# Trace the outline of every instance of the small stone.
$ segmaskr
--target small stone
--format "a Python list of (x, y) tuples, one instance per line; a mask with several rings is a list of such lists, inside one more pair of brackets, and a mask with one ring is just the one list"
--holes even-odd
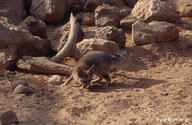
[(62, 77), (58, 75), (53, 75), (49, 80), (48, 82), (52, 84), (53, 84), (57, 85), (62, 83)]
[(29, 86), (26, 80), (15, 80), (17, 81), (13, 82), (12, 87), (13, 91), (18, 85), (23, 85), (24, 86), (29, 87)]
[(28, 94), (32, 93), (32, 91), (30, 87), (27, 87), (21, 84), (19, 85), (14, 89), (14, 93), (17, 94)]
[(18, 123), (18, 119), (15, 112), (11, 111), (7, 111), (3, 113), (0, 115), (0, 125), (6, 125), (17, 124)]

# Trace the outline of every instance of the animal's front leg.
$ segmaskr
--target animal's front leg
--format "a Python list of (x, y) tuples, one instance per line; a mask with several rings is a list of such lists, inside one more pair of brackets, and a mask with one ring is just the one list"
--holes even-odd
[(103, 79), (107, 80), (106, 81), (106, 83), (104, 87), (105, 88), (107, 88), (111, 82), (111, 80), (108, 74), (104, 74), (102, 75)]

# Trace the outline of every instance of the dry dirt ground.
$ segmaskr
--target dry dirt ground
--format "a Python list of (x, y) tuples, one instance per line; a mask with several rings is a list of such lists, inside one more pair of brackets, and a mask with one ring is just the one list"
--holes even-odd
[[(21, 125), (96, 125), (168, 125), (166, 124), (175, 125), (190, 125), (192, 122), (192, 78), (191, 71), (192, 73), (192, 49), (182, 50), (178, 46), (173, 40), (172, 42), (159, 44), (152, 44), (135, 47), (127, 47), (126, 49), (132, 59), (126, 65), (125, 70), (115, 71), (110, 74), (113, 83), (106, 89), (103, 88), (104, 83), (92, 85), (91, 90), (90, 91), (84, 90), (79, 90), (78, 84), (73, 81), (67, 86), (62, 88), (60, 85), (52, 85), (47, 82), (50, 77), (49, 75), (34, 74), (16, 71), (0, 71), (0, 111), (11, 110), (16, 112), (21, 123)], [(35, 93), (31, 95), (17, 95), (12, 92), (9, 85), (6, 81), (4, 76), (5, 72), (10, 81), (13, 82), (18, 79), (27, 79), (30, 86), (35, 89)], [(71, 58), (66, 61), (72, 63)], [(65, 76), (64, 81), (67, 79)]]
[[(59, 85), (53, 85), (48, 83), (48, 79), (52, 76), (50, 75), (34, 74), (16, 70), (14, 71), (0, 71), (0, 112), (8, 110), (13, 110), (17, 115), (21, 125), (191, 125), (192, 121), (192, 49), (181, 49), (175, 41), (157, 44), (157, 43), (134, 47), (131, 43), (127, 42), (126, 49), (129, 55), (129, 61), (125, 62), (124, 70), (117, 70), (111, 73), (112, 83), (107, 89), (103, 89), (104, 82), (92, 85), (90, 91), (79, 89), (78, 84), (73, 81), (68, 86), (62, 87)], [(20, 79), (26, 79), (31, 87), (35, 89), (35, 93), (30, 95), (18, 95), (14, 94), (6, 80), (4, 74), (6, 74), (10, 82), (14, 83), (15, 80)], [(74, 64), (74, 61), (70, 57), (64, 61), (69, 64)], [(130, 34), (128, 31), (127, 36), (128, 42), (130, 39)], [(64, 75), (63, 82), (67, 79)]]

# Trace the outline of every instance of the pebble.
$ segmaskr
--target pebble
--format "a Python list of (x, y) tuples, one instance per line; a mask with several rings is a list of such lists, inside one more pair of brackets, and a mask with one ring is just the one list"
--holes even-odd
[(18, 119), (15, 112), (11, 111), (7, 111), (3, 113), (0, 115), (0, 125), (8, 125), (17, 124), (18, 123)]
[(12, 87), (13, 91), (17, 86), (21, 84), (22, 85), (28, 87), (29, 87), (29, 86), (26, 80), (16, 80), (12, 85)]
[(62, 82), (62, 77), (58, 75), (54, 75), (47, 81), (52, 84), (57, 85), (61, 84), (63, 81)]
[(21, 84), (15, 87), (17, 88), (14, 89), (14, 93), (17, 94), (28, 94), (32, 93), (32, 91), (30, 87), (27, 87)]

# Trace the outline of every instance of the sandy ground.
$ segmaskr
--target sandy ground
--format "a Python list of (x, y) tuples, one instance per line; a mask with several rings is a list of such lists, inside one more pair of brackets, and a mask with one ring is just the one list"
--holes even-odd
[[(191, 76), (192, 68), (192, 49), (182, 50), (178, 46), (174, 41), (168, 43), (154, 44), (156, 43), (143, 46), (133, 47), (132, 48), (128, 42), (126, 50), (131, 58), (126, 64), (124, 70), (118, 70), (111, 73), (112, 83), (107, 89), (103, 89), (104, 82), (99, 84), (93, 84), (90, 91), (84, 90), (79, 90), (78, 84), (73, 81), (67, 86), (63, 88), (59, 85), (52, 85), (48, 83), (48, 79), (52, 76), (46, 75), (34, 74), (16, 71), (0, 71), (0, 111), (12, 110), (15, 111), (18, 116), (21, 125), (191, 125), (192, 121), (192, 74)], [(18, 79), (27, 79), (30, 86), (35, 89), (35, 93), (31, 95), (18, 95), (14, 94), (5, 80), (4, 73), (7, 73), (7, 77), (12, 82)], [(67, 62), (73, 62), (70, 58)], [(63, 80), (64, 82), (67, 78), (65, 76)]]

